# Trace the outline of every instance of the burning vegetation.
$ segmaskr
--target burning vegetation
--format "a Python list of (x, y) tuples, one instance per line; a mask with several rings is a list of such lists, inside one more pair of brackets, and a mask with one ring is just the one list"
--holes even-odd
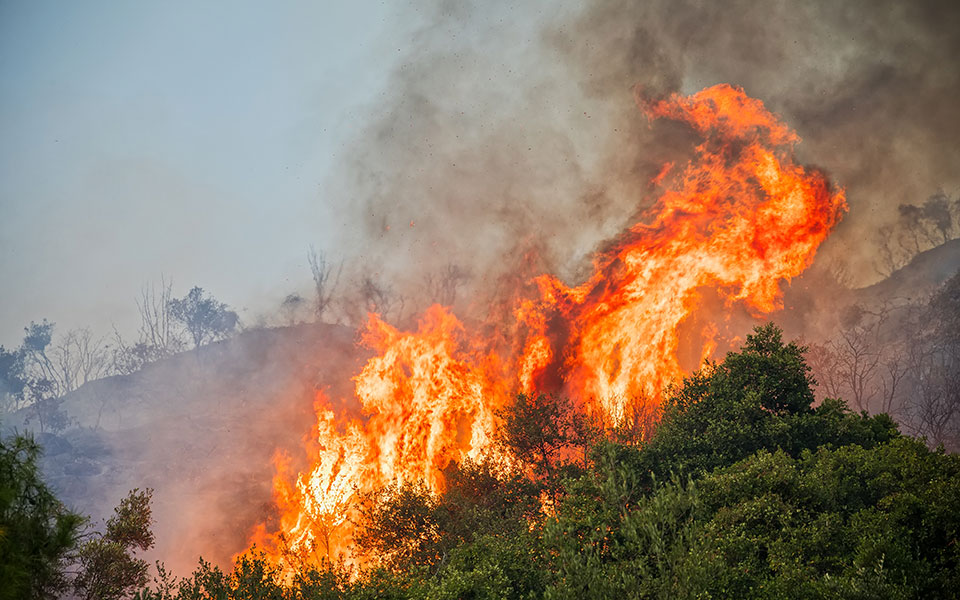
[[(743, 3), (597, 0), (557, 5), (554, 16), (535, 3), (426, 2), (396, 24), (397, 58), (379, 101), (350, 115), (349, 142), (323, 186), (314, 235), (329, 236), (307, 255), (314, 289), (286, 290), (279, 314), (240, 315), (197, 286), (178, 299), (167, 281), (141, 292), (139, 338), (98, 337), (87, 329), (56, 333), (52, 321), (31, 322), (18, 349), (0, 348), (0, 397), (6, 429), (0, 437), (0, 600), (66, 593), (105, 600), (392, 598), (953, 598), (960, 585), (960, 198), (957, 194), (959, 72), (948, 58), (960, 54), (958, 10), (947, 2)], [(104, 508), (102, 534), (73, 510)], [(106, 514), (122, 489), (137, 488), (114, 511)], [(315, 136), (311, 118), (296, 138)], [(36, 429), (40, 446), (18, 431)]]
[[(548, 273), (511, 294), (511, 321), (467, 326), (447, 308), (436, 304), (425, 311), (415, 331), (401, 331), (372, 313), (360, 337), (376, 353), (353, 379), (359, 415), (339, 408), (352, 403), (319, 395), (316, 402), (317, 427), (308, 449), (314, 465), (291, 482), (280, 457), (275, 499), (282, 514), (276, 532), (261, 525), (253, 540), (279, 558), (292, 555), (307, 561), (343, 558), (351, 560), (352, 523), (364, 497), (386, 486), (421, 484), (432, 494), (444, 492), (450, 465), (494, 460), (505, 465), (516, 459), (494, 442), (503, 426), (502, 415), (517, 393), (533, 396), (540, 393), (571, 398), (575, 411), (608, 432), (659, 411), (666, 390), (684, 375), (679, 360), (680, 328), (697, 310), (705, 289), (717, 295), (728, 307), (738, 303), (758, 317), (780, 307), (780, 284), (802, 273), (846, 208), (843, 191), (832, 185), (821, 172), (797, 165), (792, 154), (799, 137), (759, 102), (735, 87), (720, 84), (692, 95), (650, 99), (638, 94), (639, 104), (650, 119), (667, 119), (687, 125), (700, 138), (687, 164), (667, 164), (650, 185), (657, 199), (635, 224), (595, 255), (592, 275), (573, 288)], [(706, 365), (718, 347), (730, 344), (713, 325), (693, 334), (699, 359)]]

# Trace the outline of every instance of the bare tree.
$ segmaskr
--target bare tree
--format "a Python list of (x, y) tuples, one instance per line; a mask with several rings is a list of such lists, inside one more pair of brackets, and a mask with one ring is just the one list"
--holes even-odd
[(62, 396), (70, 390), (65, 388), (64, 379), (55, 362), (48, 353), (53, 337), (54, 324), (44, 320), (40, 323), (32, 322), (25, 329), (24, 339), (18, 352), (20, 356), (21, 379), (24, 385), (21, 392), (23, 405), (30, 407), (25, 423), (37, 420), (41, 432), (61, 430), (67, 426), (69, 419), (67, 414), (62, 408)]
[(960, 443), (960, 272), (945, 283), (924, 306), (916, 306), (912, 313), (906, 355), (908, 366), (907, 382), (911, 393), (908, 427), (917, 434), (926, 436), (933, 445), (944, 444), (955, 450)]
[(41, 323), (31, 322), (29, 326), (24, 329), (25, 335), (21, 347), (21, 351), (23, 355), (23, 367), (29, 387), (36, 386), (56, 396), (62, 395), (57, 385), (56, 367), (46, 352), (50, 346), (53, 336), (54, 324), (44, 319)]
[(402, 318), (404, 307), (406, 303), (405, 297), (396, 293), (389, 287), (380, 281), (376, 275), (367, 273), (362, 277), (358, 286), (358, 294), (360, 298), (361, 304), (366, 312), (378, 314), (385, 319), (389, 319), (391, 314), (395, 312), (394, 319), (399, 322)]
[(341, 260), (334, 273), (334, 268), (323, 252), (318, 253), (311, 245), (308, 253), (308, 257), (315, 289), (315, 313), (318, 322), (322, 322), (323, 316), (331, 304), (342, 273), (343, 264)]
[(88, 328), (68, 331), (51, 349), (51, 360), (54, 367), (54, 379), (57, 384), (59, 395), (63, 395), (76, 389), (88, 382), (109, 375), (111, 371), (109, 345), (105, 344), (104, 339), (95, 337)]
[(639, 445), (650, 440), (655, 433), (662, 416), (661, 404), (646, 396), (639, 396), (626, 404), (622, 421), (615, 423), (612, 427), (608, 424), (604, 428), (611, 432), (618, 442), (634, 445)]
[(153, 283), (142, 288), (140, 297), (136, 302), (141, 319), (139, 331), (139, 342), (145, 344), (154, 349), (157, 355), (162, 357), (169, 356), (184, 349), (184, 341), (176, 326), (176, 322), (171, 312), (172, 288), (172, 282), (166, 280), (161, 276), (159, 291)]
[(424, 282), (430, 300), (446, 306), (452, 306), (456, 300), (458, 289), (470, 279), (469, 271), (455, 264), (449, 263), (439, 273), (426, 275)]
[(908, 428), (918, 435), (924, 435), (934, 446), (950, 441), (952, 431), (955, 427), (954, 422), (958, 416), (958, 404), (956, 400), (956, 391), (945, 385), (942, 369), (943, 365), (938, 363), (934, 355), (924, 350), (918, 345), (910, 356), (912, 371), (916, 376), (913, 380), (914, 400), (909, 406), (911, 419), (908, 423)]
[(893, 225), (885, 225), (878, 229), (876, 237), (878, 244), (878, 263), (874, 263), (875, 269), (880, 276), (887, 277), (904, 265), (908, 259), (904, 257), (904, 253), (902, 249), (896, 242), (896, 237), (897, 233)]
[(900, 394), (907, 369), (902, 342), (902, 334), (896, 330), (896, 315), (902, 308), (886, 301), (873, 309), (854, 304), (843, 311), (839, 328), (835, 336), (822, 344), (811, 344), (807, 356), (810, 365), (814, 372), (818, 387), (826, 397), (842, 398), (851, 402), (858, 410), (896, 413), (900, 407)]
[(126, 374), (136, 372), (148, 364), (173, 355), (185, 349), (186, 345), (183, 336), (171, 311), (172, 283), (161, 276), (159, 287), (154, 284), (145, 285), (141, 290), (140, 295), (135, 301), (140, 317), (137, 342), (128, 343), (115, 328), (114, 333), (113, 368), (117, 373)]
[(383, 313), (388, 311), (392, 301), (392, 294), (389, 288), (379, 282), (374, 275), (366, 274), (362, 278), (359, 284), (359, 294), (363, 302), (365, 310), (376, 313)]
[(842, 398), (842, 378), (839, 365), (839, 361), (833, 348), (829, 341), (823, 344), (813, 343), (806, 344), (808, 348), (806, 356), (807, 362), (814, 373), (819, 399), (828, 398)]
[[(868, 314), (864, 308), (858, 305), (849, 309), (846, 326), (841, 329), (837, 337), (828, 343), (832, 346), (837, 360), (844, 387), (849, 393), (849, 398), (860, 411), (868, 410), (870, 402), (876, 393), (876, 388), (873, 383), (881, 358), (880, 339), (885, 310), (874, 315)], [(872, 315), (878, 318), (871, 319)]]

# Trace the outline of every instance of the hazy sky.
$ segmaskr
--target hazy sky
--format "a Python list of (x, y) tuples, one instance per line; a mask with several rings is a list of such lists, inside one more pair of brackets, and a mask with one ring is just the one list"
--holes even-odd
[(310, 277), (304, 254), (311, 243), (322, 248), (332, 222), (322, 198), (325, 177), (357, 124), (358, 110), (381, 94), (401, 32), (384, 2), (123, 2), (109, 1), (60, 2), (30, 1), (0, 2), (0, 278), (4, 289), (0, 319), (0, 344), (16, 347), (26, 322), (48, 317), (62, 329), (87, 326), (106, 334), (112, 322), (127, 330), (136, 323), (135, 297), (144, 283), (172, 276), (176, 295), (197, 284), (248, 315), (301, 286)]
[(960, 112), (960, 5), (954, 0), (728, 0), (612, 0), (204, 1), (105, 1), (0, 0), (0, 345), (16, 346), (30, 320), (51, 319), (60, 331), (85, 326), (106, 335), (114, 324), (130, 337), (138, 324), (134, 300), (143, 285), (167, 276), (179, 297), (197, 284), (237, 310), (248, 326), (275, 309), (287, 294), (309, 289), (308, 246), (354, 260), (352, 278), (373, 268), (405, 294), (418, 293), (425, 276), (453, 261), (471, 267), (476, 288), (494, 288), (495, 274), (515, 271), (519, 244), (533, 244), (562, 278), (574, 279), (592, 249), (624, 229), (648, 202), (648, 183), (683, 137), (651, 126), (635, 107), (634, 85), (649, 95), (692, 92), (717, 83), (736, 84), (782, 117), (803, 139), (798, 156), (846, 188), (851, 211), (821, 249), (817, 260), (838, 262), (862, 285), (872, 282), (882, 229), (897, 220), (901, 203), (920, 204), (937, 192), (960, 200)]

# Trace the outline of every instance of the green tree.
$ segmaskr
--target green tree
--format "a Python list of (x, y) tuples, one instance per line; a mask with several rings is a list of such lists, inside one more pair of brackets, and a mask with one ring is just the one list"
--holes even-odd
[(473, 541), (458, 546), (452, 550), (437, 577), (425, 581), (423, 595), (432, 600), (458, 600), (466, 598), (478, 600), (517, 600), (542, 597), (546, 585), (547, 575), (538, 532), (519, 531), (511, 535), (488, 533), (479, 533)]
[[(898, 437), (895, 423), (886, 415), (852, 414), (842, 401), (829, 399), (815, 408), (801, 346), (783, 343), (779, 329), (769, 325), (757, 328), (739, 352), (730, 353), (724, 360), (688, 377), (667, 399), (663, 420), (652, 440), (640, 447), (603, 440), (594, 448), (586, 475), (570, 482), (556, 518), (545, 523), (546, 554), (552, 557), (556, 579), (547, 596), (566, 598), (595, 597), (693, 597), (704, 584), (695, 570), (684, 566), (701, 532), (692, 527), (704, 517), (702, 498), (696, 491), (703, 478), (762, 452), (779, 452), (795, 458), (818, 448), (833, 448), (850, 445), (871, 449)], [(737, 597), (729, 590), (715, 597)]]
[(678, 569), (694, 588), (719, 596), (754, 598), (838, 597), (847, 598), (954, 598), (960, 578), (960, 457), (931, 451), (916, 439), (900, 438), (870, 449), (854, 445), (833, 449), (823, 448), (794, 459), (783, 452), (761, 453), (704, 479), (697, 488), (703, 511), (695, 526), (697, 533), (689, 554), (698, 558), (684, 562)]
[(200, 558), (199, 567), (190, 575), (174, 583), (162, 569), (155, 588), (143, 588), (133, 596), (135, 600), (344, 600), (396, 600), (424, 597), (415, 578), (377, 569), (353, 574), (343, 565), (324, 562), (319, 567), (308, 567), (302, 572), (286, 573), (261, 554), (253, 551), (238, 557), (231, 570), (226, 572)]
[(569, 399), (541, 394), (537, 395), (519, 394), (513, 404), (497, 413), (502, 422), (497, 441), (507, 453), (518, 461), (551, 499), (555, 501), (562, 488), (563, 479), (581, 475), (587, 449), (596, 440), (600, 433)]
[(354, 538), (360, 549), (376, 563), (392, 570), (403, 571), (419, 566), (435, 564), (441, 557), (440, 543), (442, 534), (437, 512), (438, 498), (422, 483), (401, 483), (387, 486), (364, 497)]
[(0, 440), (0, 583), (0, 600), (14, 600), (52, 598), (67, 589), (68, 582), (64, 569), (78, 538), (84, 518), (64, 507), (40, 478), (36, 464), (42, 450), (30, 437), (14, 436)]
[(447, 488), (442, 494), (432, 494), (422, 485), (407, 484), (387, 486), (378, 492), (367, 496), (354, 535), (356, 543), (375, 564), (396, 572), (445, 567), (454, 549), (473, 542), (480, 536), (511, 537), (529, 533), (531, 524), (540, 518), (539, 487), (519, 472), (498, 464), (466, 460), (460, 464), (452, 464), (445, 472)]
[[(518, 468), (466, 461), (445, 470), (446, 491), (435, 495), (419, 484), (392, 485), (368, 497), (354, 536), (373, 561), (356, 572), (328, 563), (285, 574), (260, 557), (244, 557), (227, 573), (206, 563), (178, 585), (140, 593), (140, 600), (258, 599), (475, 598), (591, 598), (906, 599), (953, 598), (960, 587), (960, 457), (928, 449), (923, 442), (900, 435), (890, 417), (851, 412), (843, 401), (828, 398), (815, 407), (802, 347), (784, 343), (775, 326), (757, 328), (740, 350), (688, 378), (669, 396), (662, 424), (650, 440), (600, 438), (585, 459), (578, 449), (582, 439), (564, 405), (543, 397), (520, 397), (511, 411), (504, 412), (504, 447), (516, 449)], [(553, 505), (541, 503), (547, 480), (562, 486)]]
[(74, 581), (74, 589), (78, 596), (87, 600), (114, 600), (128, 596), (131, 592), (146, 585), (148, 566), (147, 562), (132, 555), (137, 550), (147, 550), (154, 545), (154, 536), (151, 530), (152, 518), (151, 506), (152, 490), (134, 489), (122, 500), (106, 523), (104, 533), (95, 533), (93, 537), (80, 545), (77, 555), (79, 571)]
[(444, 551), (448, 551), (461, 543), (472, 540), (479, 535), (512, 536), (529, 530), (531, 523), (540, 517), (539, 486), (532, 482), (520, 471), (492, 461), (476, 462), (468, 459), (458, 464), (452, 464), (445, 472), (447, 488), (440, 497), (437, 507), (438, 521), (440, 525)]
[(895, 422), (886, 415), (851, 414), (839, 400), (829, 400), (814, 408), (813, 382), (803, 356), (805, 349), (792, 342), (784, 344), (780, 330), (770, 323), (756, 328), (739, 352), (730, 352), (722, 362), (710, 364), (684, 380), (681, 386), (666, 398), (663, 417), (655, 436), (644, 449), (643, 457), (648, 470), (662, 479), (668, 478), (670, 473), (695, 474), (732, 464), (762, 449), (774, 450), (780, 447), (792, 455), (826, 444), (860, 444), (870, 446), (898, 435)]

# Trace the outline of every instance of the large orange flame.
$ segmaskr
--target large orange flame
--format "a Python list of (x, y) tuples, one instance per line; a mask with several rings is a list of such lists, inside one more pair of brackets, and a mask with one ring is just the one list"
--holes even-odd
[[(322, 398), (317, 403), (318, 424), (313, 469), (300, 475), (294, 487), (279, 476), (275, 487), (282, 516), (279, 532), (265, 540), (297, 552), (333, 557), (346, 549), (350, 532), (340, 532), (358, 495), (394, 481), (421, 481), (437, 492), (444, 488), (443, 469), (451, 462), (489, 452), (497, 424), (496, 412), (517, 392), (550, 391), (567, 394), (608, 424), (619, 423), (630, 410), (658, 404), (665, 387), (681, 376), (678, 328), (700, 303), (700, 290), (711, 288), (730, 305), (739, 302), (757, 315), (779, 309), (780, 283), (801, 273), (846, 208), (842, 190), (833, 189), (822, 173), (795, 164), (791, 155), (798, 136), (740, 88), (719, 84), (695, 94), (639, 103), (650, 119), (663, 118), (686, 123), (703, 138), (689, 162), (679, 170), (668, 164), (654, 182), (662, 192), (645, 216), (595, 257), (593, 276), (574, 288), (547, 274), (536, 279), (537, 296), (518, 298), (513, 315), (515, 322), (499, 329), (519, 332), (506, 356), (496, 354), (494, 341), (469, 332), (445, 307), (433, 306), (423, 315), (417, 332), (402, 332), (371, 314), (362, 341), (378, 353), (354, 379), (363, 417), (338, 423), (331, 405)], [(702, 332), (704, 359), (714, 350), (716, 329)]]

